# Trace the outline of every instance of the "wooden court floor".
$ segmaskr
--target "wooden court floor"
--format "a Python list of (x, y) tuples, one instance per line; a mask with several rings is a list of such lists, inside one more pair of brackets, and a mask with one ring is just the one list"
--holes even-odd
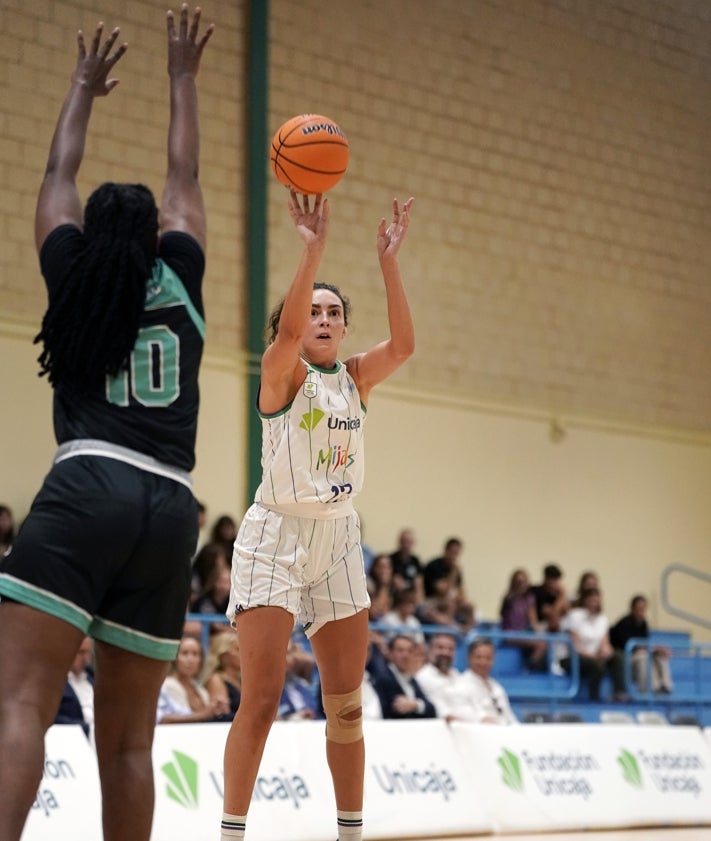
[(577, 832), (565, 832), (501, 835), (485, 835), (462, 837), (448, 837), (427, 839), (427, 841), (711, 841), (711, 827), (672, 827), (668, 828), (648, 828), (621, 830), (621, 829)]

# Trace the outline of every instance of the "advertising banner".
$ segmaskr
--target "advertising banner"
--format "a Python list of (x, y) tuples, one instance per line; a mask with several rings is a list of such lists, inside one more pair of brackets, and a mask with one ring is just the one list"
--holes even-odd
[[(332, 841), (337, 833), (335, 804), (331, 780), (325, 757), (324, 722), (275, 722), (268, 739), (253, 794), (248, 817), (248, 835), (254, 841), (282, 841), (287, 836), (294, 841)], [(156, 808), (152, 840), (157, 841), (202, 841), (219, 837), (219, 826), (223, 811), (223, 755), (229, 724), (205, 723), (157, 726), (153, 752), (156, 787)]]
[(364, 721), (366, 744), (366, 764), (364, 821), (368, 837), (379, 838), (428, 837), (451, 834), (467, 835), (489, 831), (492, 823), (484, 812), (484, 798), (470, 786), (471, 772), (455, 747), (449, 728), (442, 720), (411, 721)]
[[(45, 841), (49, 838), (77, 841), (95, 841), (101, 838), (101, 802), (97, 763), (94, 750), (79, 725), (55, 725), (50, 728), (45, 738), (45, 759), (42, 778), (25, 826), (21, 841)], [(3, 762), (12, 762), (11, 758), (3, 757)]]
[(496, 831), (512, 831), (550, 829), (588, 829), (646, 825), (711, 824), (711, 750), (697, 727), (642, 727), (638, 725), (542, 725), (512, 728), (455, 724), (451, 726), (455, 743), (472, 767), (472, 794), (483, 798)]

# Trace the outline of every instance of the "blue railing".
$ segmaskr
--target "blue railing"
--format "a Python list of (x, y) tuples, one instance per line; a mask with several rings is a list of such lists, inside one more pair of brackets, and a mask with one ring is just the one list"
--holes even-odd
[[(651, 689), (651, 678), (653, 671), (653, 650), (661, 644), (653, 638), (633, 638), (628, 641), (625, 647), (624, 656), (625, 677), (629, 693), (635, 700), (659, 702), (666, 699), (679, 703), (709, 703), (711, 699), (711, 644), (686, 641), (675, 642), (667, 639), (662, 646), (670, 650), (669, 664), (673, 683), (672, 693), (661, 697)], [(641, 690), (632, 677), (632, 651), (638, 648), (646, 649), (646, 689)]]

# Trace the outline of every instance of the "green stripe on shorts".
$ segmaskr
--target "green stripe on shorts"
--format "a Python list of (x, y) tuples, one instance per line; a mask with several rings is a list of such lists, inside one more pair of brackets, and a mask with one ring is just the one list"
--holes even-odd
[(0, 594), (20, 603), (37, 609), (43, 612), (65, 621), (87, 634), (91, 620), (91, 615), (76, 606), (50, 592), (27, 583), (8, 574), (0, 574)]
[(93, 638), (143, 656), (158, 660), (173, 661), (177, 655), (180, 640), (159, 638), (109, 621), (96, 616), (89, 627), (89, 633)]

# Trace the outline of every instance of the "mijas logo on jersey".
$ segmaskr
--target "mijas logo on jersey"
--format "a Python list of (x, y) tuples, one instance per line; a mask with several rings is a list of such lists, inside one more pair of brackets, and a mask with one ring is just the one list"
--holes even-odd
[(309, 431), (313, 430), (323, 418), (325, 413), (318, 409), (313, 409), (313, 410), (302, 415), (302, 419), (299, 425), (303, 430)]
[(173, 751), (174, 762), (168, 762), (162, 766), (161, 770), (167, 779), (166, 792), (169, 798), (175, 801), (185, 808), (192, 809), (198, 809), (198, 763), (190, 757), (177, 751)]

